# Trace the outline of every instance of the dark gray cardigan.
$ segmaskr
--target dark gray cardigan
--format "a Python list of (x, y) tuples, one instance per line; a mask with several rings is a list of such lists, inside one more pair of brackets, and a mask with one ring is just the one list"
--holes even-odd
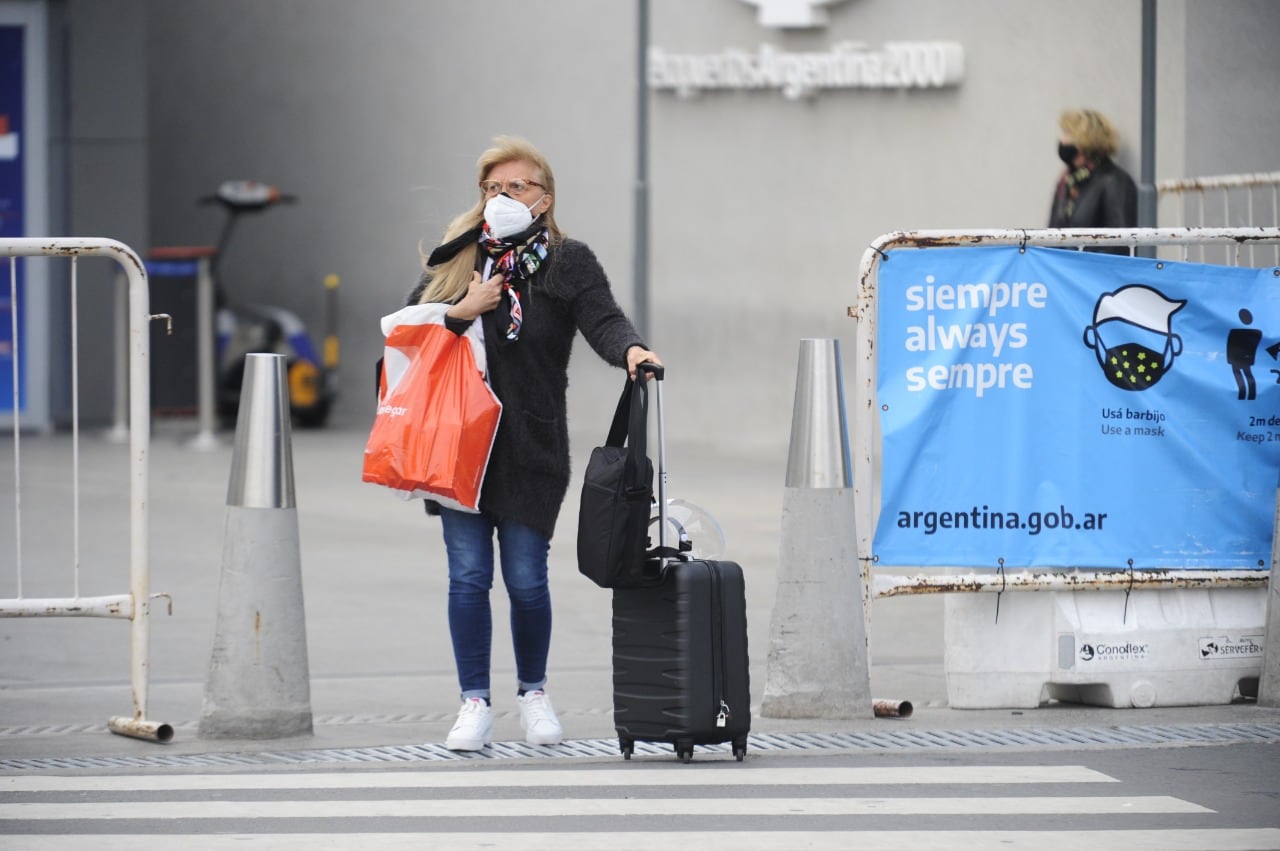
[[(497, 517), (513, 520), (551, 538), (571, 479), (566, 400), (569, 361), (576, 332), (580, 331), (594, 351), (612, 366), (625, 367), (626, 352), (633, 344), (648, 348), (614, 299), (605, 271), (589, 247), (578, 240), (567, 239), (552, 248), (522, 301), (523, 323), (518, 341), (504, 342), (493, 310), (482, 316), (490, 384), (504, 407), (481, 494), (480, 509)], [(470, 322), (447, 322), (454, 333), (464, 333)], [(425, 286), (422, 281), (410, 296), (409, 303), (417, 303)], [(603, 430), (612, 414), (612, 406), (600, 409)]]

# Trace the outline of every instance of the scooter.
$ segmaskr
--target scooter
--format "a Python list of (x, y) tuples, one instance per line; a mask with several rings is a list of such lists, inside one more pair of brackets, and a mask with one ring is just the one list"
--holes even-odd
[(336, 395), (336, 371), (338, 364), (338, 341), (336, 331), (337, 275), (326, 277), (324, 311), (325, 335), (322, 356), (298, 315), (277, 306), (254, 304), (230, 304), (222, 287), (219, 267), (235, 227), (242, 217), (281, 204), (296, 203), (296, 197), (282, 193), (274, 186), (254, 181), (240, 180), (223, 182), (214, 195), (199, 198), (198, 204), (218, 204), (227, 214), (210, 264), (216, 303), (215, 330), (217, 374), (217, 413), (223, 423), (235, 423), (247, 353), (272, 353), (285, 355), (291, 412), (295, 423), (304, 428), (324, 426)]

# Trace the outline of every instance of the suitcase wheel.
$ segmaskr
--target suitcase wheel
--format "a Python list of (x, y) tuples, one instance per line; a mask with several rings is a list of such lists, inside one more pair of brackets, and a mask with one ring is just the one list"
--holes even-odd
[(630, 760), (634, 751), (634, 741), (629, 739), (619, 738), (619, 744), (620, 750), (625, 760)]
[(677, 740), (675, 747), (676, 754), (682, 763), (688, 764), (692, 761), (693, 753), (693, 743), (689, 740)]
[(739, 739), (735, 739), (732, 746), (733, 754), (738, 762), (742, 762), (745, 756), (747, 748), (747, 741), (745, 737)]

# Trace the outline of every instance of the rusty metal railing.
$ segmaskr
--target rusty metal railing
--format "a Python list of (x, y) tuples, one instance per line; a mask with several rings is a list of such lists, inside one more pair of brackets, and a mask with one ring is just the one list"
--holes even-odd
[(1128, 248), (1131, 254), (1140, 248), (1153, 247), (1179, 251), (1184, 258), (1192, 247), (1222, 247), (1227, 253), (1230, 265), (1246, 265), (1243, 255), (1255, 246), (1280, 246), (1280, 227), (1246, 227), (1234, 228), (1046, 229), (928, 230), (892, 232), (878, 237), (864, 253), (861, 263), (857, 304), (848, 309), (849, 316), (858, 321), (851, 424), (857, 557), (862, 568), (865, 592), (871, 598), (923, 593), (1090, 590), (1121, 590), (1138, 588), (1263, 587), (1268, 582), (1268, 570), (1151, 570), (1078, 568), (1054, 570), (959, 565), (916, 569), (908, 566), (896, 572), (873, 571), (872, 539), (879, 513), (881, 491), (879, 406), (876, 386), (878, 357), (876, 300), (878, 267), (887, 250), (907, 248), (1002, 246), (1044, 246), (1064, 248), (1103, 246)]
[[(1162, 226), (1209, 227), (1280, 227), (1280, 171), (1274, 172), (1222, 175), (1160, 181), (1155, 184), (1157, 196), (1157, 220)], [(1269, 252), (1263, 252), (1272, 263), (1280, 263), (1280, 244)], [(1197, 260), (1204, 262), (1206, 245), (1199, 245)], [(1257, 265), (1256, 245), (1250, 248), (1251, 265)]]
[[(118, 734), (162, 742), (172, 739), (172, 726), (147, 719), (150, 620), (150, 602), (155, 595), (150, 592), (148, 502), (150, 414), (149, 322), (156, 317), (150, 315), (148, 284), (143, 263), (131, 248), (115, 240), (87, 238), (0, 238), (0, 256), (9, 257), (9, 293), (13, 324), (14, 414), (13, 418), (16, 598), (0, 600), (0, 617), (98, 617), (128, 619), (131, 624), (131, 680), (134, 703), (133, 717), (110, 717), (107, 728)], [(22, 507), (22, 459), (18, 409), (21, 345), (18, 303), (17, 266), (19, 257), (61, 257), (70, 259), (71, 316), (72, 452), (73, 504), (71, 508), (73, 565), (72, 596), (61, 598), (31, 598), (23, 596)], [(130, 588), (127, 593), (87, 597), (80, 595), (79, 391), (77, 298), (80, 257), (109, 257), (119, 264), (128, 281), (129, 411)]]

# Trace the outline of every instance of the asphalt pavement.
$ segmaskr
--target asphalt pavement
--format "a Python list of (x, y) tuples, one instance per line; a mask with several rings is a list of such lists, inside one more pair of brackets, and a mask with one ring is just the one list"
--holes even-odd
[[(197, 729), (217, 622), (216, 605), (225, 538), (227, 485), (233, 450), (232, 433), (222, 433), (215, 449), (193, 449), (191, 422), (156, 423), (150, 452), (149, 553), (154, 598), (146, 716), (172, 726), (175, 737), (165, 745), (112, 735), (105, 728), (108, 717), (133, 714), (128, 621), (103, 618), (0, 618), (0, 766), (20, 769), (27, 761), (165, 754), (191, 755), (418, 746), (442, 743), (457, 710), (457, 690), (445, 617), (446, 573), (439, 524), (414, 503), (359, 480), (366, 429), (356, 425), (292, 432), (313, 734), (281, 740), (201, 739)], [(867, 707), (850, 707), (847, 719), (772, 719), (760, 715), (777, 570), (786, 451), (736, 451), (691, 440), (668, 440), (669, 495), (702, 506), (718, 520), (726, 540), (725, 557), (743, 564), (747, 582), (754, 735), (835, 748), (856, 741), (1026, 731), (1042, 736), (1068, 730), (1248, 730), (1253, 739), (1280, 741), (1280, 712), (1244, 699), (1225, 705), (1120, 710), (1057, 703), (1034, 709), (957, 710), (947, 707), (941, 596), (876, 600), (869, 625), (872, 696), (912, 704), (911, 717), (873, 718)], [(75, 450), (70, 434), (22, 435), (16, 454), (12, 436), (0, 438), (0, 541), (6, 541), (0, 597), (47, 598), (121, 593), (129, 590), (129, 447), (87, 429)], [(552, 589), (555, 618), (548, 687), (571, 743), (613, 737), (610, 650), (610, 596), (577, 572), (574, 553), (577, 491), (572, 487), (552, 545)], [(500, 579), (495, 590), (494, 681), (497, 741), (518, 742), (521, 736), (514, 704), (515, 679)], [(574, 434), (574, 482), (580, 478), (592, 440)]]

